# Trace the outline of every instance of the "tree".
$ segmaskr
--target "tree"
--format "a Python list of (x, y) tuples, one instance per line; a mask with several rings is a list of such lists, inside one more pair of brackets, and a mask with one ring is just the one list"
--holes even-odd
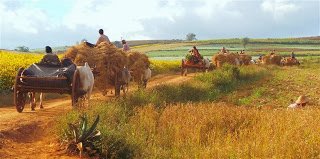
[(247, 37), (246, 37), (242, 39), (241, 42), (241, 43), (244, 47), (245, 48), (247, 47), (245, 46), (249, 43), (250, 39)]
[(197, 40), (196, 39), (196, 34), (192, 33), (188, 33), (186, 36), (186, 40), (189, 41)]
[(29, 48), (25, 46), (19, 46), (17, 47), (16, 47), (15, 51), (24, 52), (29, 52)]

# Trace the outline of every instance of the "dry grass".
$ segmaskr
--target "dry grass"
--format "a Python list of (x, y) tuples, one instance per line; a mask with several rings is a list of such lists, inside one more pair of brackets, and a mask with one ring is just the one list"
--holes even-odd
[[(123, 107), (111, 104), (101, 104), (96, 106), (94, 110), (89, 111), (90, 116), (93, 117), (100, 113), (101, 121), (98, 128), (104, 137), (103, 144), (106, 150), (114, 154), (114, 157), (131, 158), (320, 158), (320, 131), (319, 118), (320, 109), (312, 108), (293, 110), (233, 106), (227, 103), (187, 103), (185, 104), (171, 104), (161, 109), (152, 105), (137, 107), (130, 113)], [(71, 112), (66, 118), (63, 123), (77, 119), (77, 113)]]
[(315, 158), (320, 157), (320, 136), (319, 127), (320, 117), (316, 114), (320, 113), (320, 109), (292, 110), (281, 109), (279, 110), (250, 108), (229, 106), (223, 103), (202, 103), (198, 104), (181, 104), (168, 106), (164, 110), (160, 112), (152, 106), (143, 107), (138, 109), (136, 114), (130, 118), (126, 130), (129, 138), (138, 142), (141, 147), (143, 157), (152, 158)]
[[(138, 97), (133, 98), (129, 96), (123, 100), (128, 100), (126, 104), (98, 102), (95, 107), (88, 111), (91, 116), (101, 115), (100, 129), (104, 138), (103, 143), (107, 150), (114, 153), (115, 157), (124, 156), (136, 158), (320, 158), (320, 126), (319, 105), (320, 79), (315, 75), (320, 73), (319, 64), (311, 61), (303, 61), (304, 65), (297, 67), (286, 67), (270, 66), (260, 67), (254, 66), (240, 67), (240, 79), (245, 79), (235, 83), (234, 89), (220, 92), (223, 97), (211, 102), (184, 101), (185, 98), (177, 98), (180, 94), (173, 92), (161, 91), (171, 99), (179, 99), (179, 101), (167, 102), (164, 106), (158, 107), (155, 93), (142, 92), (134, 94)], [(291, 98), (295, 99), (301, 94), (306, 94), (312, 99), (305, 109), (290, 110), (286, 108)], [(230, 73), (220, 69), (211, 74), (207, 74), (195, 81), (203, 84), (210, 79), (216, 83), (217, 78), (224, 77)], [(182, 94), (186, 96), (202, 94), (201, 92), (190, 92)], [(64, 118), (70, 119), (77, 115), (72, 114)], [(269, 74), (264, 74), (265, 70), (269, 70)]]

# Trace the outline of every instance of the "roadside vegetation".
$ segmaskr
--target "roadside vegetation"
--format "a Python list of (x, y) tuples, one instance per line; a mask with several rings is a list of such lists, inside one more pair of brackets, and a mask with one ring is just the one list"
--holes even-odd
[[(179, 113), (178, 110), (183, 107), (195, 109), (200, 105), (200, 109), (206, 105), (210, 105), (217, 101), (225, 95), (243, 86), (254, 83), (264, 78), (268, 75), (266, 68), (254, 66), (244, 67), (239, 68), (229, 65), (224, 65), (222, 69), (211, 72), (206, 74), (202, 74), (195, 77), (194, 81), (184, 83), (177, 85), (162, 85), (146, 90), (138, 90), (131, 93), (125, 97), (116, 100), (112, 102), (96, 101), (90, 109), (85, 111), (88, 115), (92, 117), (100, 114), (100, 122), (97, 129), (100, 130), (102, 138), (102, 151), (104, 155), (112, 156), (118, 158), (130, 158), (135, 157), (140, 158), (157, 157), (187, 157), (192, 154), (183, 154), (182, 148), (187, 148), (183, 143), (189, 141), (183, 141), (185, 137), (189, 139), (196, 137), (191, 134), (185, 134), (186, 136), (180, 136), (181, 131), (177, 128), (183, 125), (184, 122), (188, 122), (189, 119), (180, 121), (170, 126), (165, 123), (176, 117), (176, 113), (180, 114), (183, 119), (188, 113), (183, 112)], [(57, 131), (61, 139), (65, 139), (65, 132), (68, 131), (67, 123), (71, 121), (77, 121), (79, 116), (83, 113), (83, 110), (75, 110), (60, 119)], [(190, 143), (193, 148), (197, 149), (200, 143)], [(171, 143), (170, 140), (181, 140), (176, 143), (177, 145)], [(175, 112), (175, 117), (170, 115)]]
[[(79, 116), (85, 112), (93, 121), (96, 116), (100, 114), (100, 122), (97, 129), (101, 131), (103, 155), (119, 158), (318, 158), (320, 154), (320, 136), (319, 127), (320, 117), (317, 115), (320, 111), (317, 107), (319, 105), (320, 79), (315, 75), (320, 73), (320, 64), (318, 59), (304, 59), (302, 65), (297, 67), (260, 66), (236, 67), (225, 64), (222, 69), (196, 76), (193, 81), (176, 85), (164, 85), (145, 90), (137, 90), (126, 97), (110, 102), (95, 100), (90, 108), (85, 110), (75, 110), (66, 114), (60, 118), (57, 130), (62, 139), (67, 128), (66, 123), (73, 121), (77, 121)], [(305, 109), (291, 110), (286, 109), (291, 99), (295, 99), (302, 94), (307, 94), (311, 101)]]

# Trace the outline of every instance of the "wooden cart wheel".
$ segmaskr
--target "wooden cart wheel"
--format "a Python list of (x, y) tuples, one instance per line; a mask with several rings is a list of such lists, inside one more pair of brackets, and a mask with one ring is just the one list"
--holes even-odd
[(22, 92), (19, 87), (20, 80), (19, 76), (21, 76), (21, 72), (22, 73), (24, 69), (23, 68), (19, 68), (18, 72), (15, 79), (14, 90), (14, 103), (16, 107), (16, 109), (20, 114), (23, 110), (26, 102), (27, 92)]
[(71, 95), (72, 103), (72, 107), (75, 107), (78, 101), (79, 95), (80, 79), (79, 72), (77, 69), (74, 73), (73, 77), (72, 86), (72, 91)]

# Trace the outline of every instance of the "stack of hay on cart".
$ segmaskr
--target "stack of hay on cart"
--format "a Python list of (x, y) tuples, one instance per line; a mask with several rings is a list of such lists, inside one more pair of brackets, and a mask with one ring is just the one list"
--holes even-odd
[(269, 54), (262, 57), (262, 64), (270, 65), (271, 64), (278, 65), (282, 64), (281, 63), (282, 56), (274, 54)]
[(95, 77), (95, 85), (102, 91), (110, 87), (114, 87), (116, 80), (116, 75), (122, 71), (127, 64), (127, 57), (125, 53), (120, 49), (116, 48), (113, 44), (102, 42), (98, 46), (93, 48), (88, 46), (83, 43), (79, 45), (69, 48), (65, 54), (65, 57), (70, 58), (74, 61), (74, 63), (78, 65), (83, 65), (87, 61), (90, 67), (95, 67), (95, 70), (100, 73)]
[(253, 58), (249, 55), (245, 54), (241, 54), (239, 55), (240, 63), (244, 65), (249, 65), (252, 59)]
[(285, 66), (286, 66), (300, 65), (300, 62), (295, 58), (289, 57), (285, 57), (287, 58), (283, 58), (281, 61), (281, 64)]
[(148, 58), (148, 56), (143, 53), (135, 51), (130, 51), (128, 54), (128, 67), (131, 72), (131, 74), (134, 80), (135, 81), (139, 83), (140, 83), (144, 74), (146, 69), (150, 66), (150, 62)]
[(239, 59), (239, 55), (238, 55), (234, 53), (219, 53), (215, 54), (212, 58), (212, 61), (214, 65), (218, 68), (219, 68), (225, 63), (226, 63), (234, 65), (239, 65), (240, 63)]

